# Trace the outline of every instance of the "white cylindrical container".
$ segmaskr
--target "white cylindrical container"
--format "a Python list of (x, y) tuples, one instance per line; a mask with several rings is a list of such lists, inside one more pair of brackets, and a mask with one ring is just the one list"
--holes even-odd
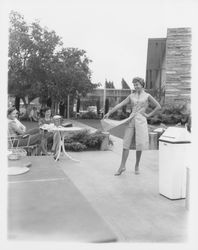
[(190, 141), (190, 136), (188, 131), (184, 128), (169, 127), (163, 134), (159, 139), (159, 193), (165, 196), (170, 199), (180, 199), (186, 197), (186, 171), (187, 163), (186, 158), (189, 157)]

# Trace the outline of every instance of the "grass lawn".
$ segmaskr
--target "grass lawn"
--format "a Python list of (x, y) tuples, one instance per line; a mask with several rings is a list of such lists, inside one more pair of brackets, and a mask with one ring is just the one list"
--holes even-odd
[(39, 126), (37, 122), (24, 121), (20, 121), (24, 124), (25, 127), (26, 125), (26, 130), (27, 130), (38, 127)]

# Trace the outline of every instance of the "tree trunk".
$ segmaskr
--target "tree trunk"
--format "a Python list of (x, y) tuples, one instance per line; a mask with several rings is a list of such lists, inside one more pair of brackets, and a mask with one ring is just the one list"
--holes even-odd
[(55, 103), (54, 111), (55, 115), (59, 113), (59, 104), (60, 103), (56, 102)]
[(51, 107), (50, 107), (52, 112), (52, 116), (55, 115), (55, 103), (52, 99), (51, 101)]
[(20, 108), (20, 97), (16, 96), (15, 99), (15, 107), (19, 112)]
[(105, 114), (108, 113), (109, 109), (109, 99), (106, 99), (105, 102)]
[(70, 100), (70, 118), (74, 116), (74, 109), (73, 111), (74, 105), (74, 99), (71, 95)]
[(68, 117), (67, 116), (67, 100), (65, 98), (64, 107), (64, 118)]
[(65, 109), (65, 103), (61, 102), (60, 102), (59, 106), (60, 116), (64, 117)]
[(25, 97), (23, 97), (21, 98), (24, 104), (25, 109), (27, 110), (28, 106), (28, 102), (27, 104)]
[(80, 109), (80, 97), (78, 97), (77, 101), (77, 105), (76, 112), (79, 113)]
[(47, 99), (47, 103), (46, 103), (48, 107), (50, 107), (51, 109), (52, 105), (52, 100), (53, 99), (49, 98)]
[(100, 99), (98, 99), (96, 103), (97, 111), (98, 116), (100, 113)]
[(25, 116), (26, 118), (28, 116), (28, 112), (27, 114), (28, 109), (28, 105), (26, 101), (25, 97), (20, 98), (23, 100), (24, 106), (26, 111)]

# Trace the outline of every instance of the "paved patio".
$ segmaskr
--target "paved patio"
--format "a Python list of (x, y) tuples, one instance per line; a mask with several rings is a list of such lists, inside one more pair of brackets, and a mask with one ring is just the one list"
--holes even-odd
[[(76, 152), (69, 153), (74, 157), (79, 159), (81, 163), (74, 163), (67, 159), (61, 160), (58, 164), (75, 185), (81, 192), (95, 209), (108, 224), (112, 230), (117, 236), (118, 240), (129, 242), (185, 242), (187, 239), (187, 230), (188, 212), (185, 207), (185, 199), (177, 200), (169, 200), (158, 193), (158, 150), (143, 151), (141, 162), (141, 175), (134, 175), (134, 170), (135, 150), (130, 151), (129, 157), (127, 163), (127, 171), (120, 176), (113, 176), (119, 166), (122, 149), (122, 140), (114, 136), (110, 136), (115, 144), (109, 151)], [(74, 125), (86, 126), (75, 121)], [(88, 129), (94, 130), (92, 127)]]
[[(127, 171), (120, 176), (113, 176), (119, 165), (121, 157), (122, 144), (122, 140), (116, 137), (112, 136), (114, 145), (110, 150), (106, 151), (70, 152), (71, 156), (80, 160), (79, 164), (63, 157), (55, 164), (62, 169), (66, 176), (80, 192), (94, 209), (115, 235), (119, 242), (161, 242), (165, 243), (172, 242), (185, 242), (187, 239), (188, 227), (187, 229), (188, 215), (188, 211), (185, 207), (185, 200), (170, 200), (160, 195), (158, 191), (158, 150), (147, 151), (143, 152), (141, 163), (141, 174), (136, 176), (133, 172), (134, 168), (135, 151), (131, 151), (127, 163)], [(88, 128), (74, 120), (74, 125)]]

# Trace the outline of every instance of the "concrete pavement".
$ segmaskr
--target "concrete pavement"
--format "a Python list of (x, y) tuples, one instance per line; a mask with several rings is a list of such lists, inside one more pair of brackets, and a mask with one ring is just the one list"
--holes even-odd
[[(183, 243), (187, 240), (188, 230), (188, 212), (185, 207), (185, 200), (170, 200), (160, 195), (158, 191), (158, 150), (143, 151), (140, 167), (141, 175), (134, 175), (135, 151), (130, 151), (129, 157), (127, 163), (127, 170), (120, 176), (113, 176), (119, 166), (121, 158), (122, 148), (122, 140), (116, 137), (111, 136), (114, 146), (107, 151), (70, 152), (69, 154), (81, 162), (77, 163), (65, 158), (61, 158), (58, 164), (64, 172), (90, 203), (98, 213), (106, 222), (114, 233), (116, 234), (119, 241), (124, 242), (179, 242)], [(78, 123), (77, 121), (72, 121), (74, 125), (84, 127), (94, 131), (94, 129)]]

